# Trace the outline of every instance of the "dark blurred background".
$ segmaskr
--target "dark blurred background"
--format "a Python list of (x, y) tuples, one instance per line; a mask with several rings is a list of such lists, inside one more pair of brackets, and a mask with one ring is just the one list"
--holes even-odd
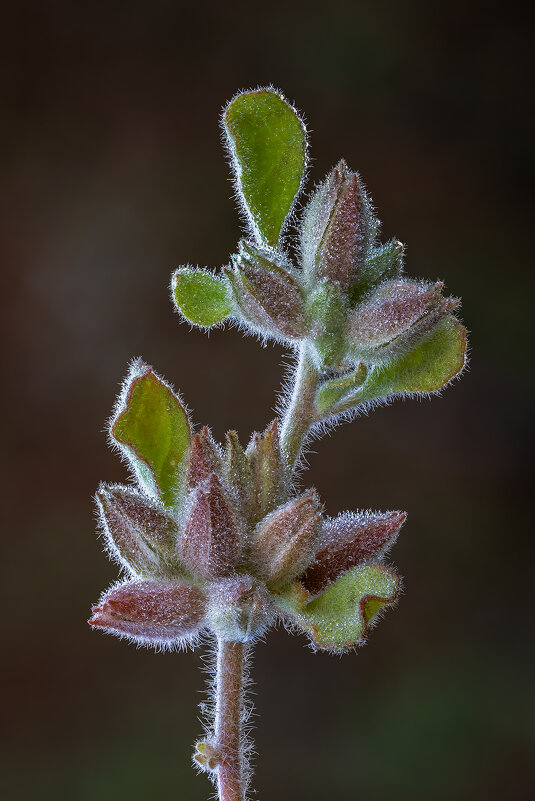
[(90, 605), (117, 575), (96, 538), (92, 495), (100, 480), (124, 481), (126, 470), (107, 447), (104, 425), (131, 357), (140, 355), (183, 392), (198, 424), (209, 423), (218, 436), (235, 426), (244, 438), (270, 420), (285, 353), (224, 329), (207, 337), (180, 324), (170, 305), (167, 287), (172, 269), (183, 263), (217, 266), (226, 262), (241, 232), (218, 130), (220, 108), (238, 89), (273, 83), (304, 111), (311, 133), (310, 187), (343, 155), (367, 182), (381, 216), (385, 238), (396, 235), (407, 243), (407, 273), (446, 281), (447, 291), (463, 297), (463, 317), (471, 332), (471, 370), (439, 400), (399, 402), (336, 432), (314, 447), (307, 481), (316, 485), (332, 515), (346, 508), (406, 509), (410, 517), (392, 557), (405, 579), (405, 594), (360, 652), (340, 659), (309, 653), (304, 640), (275, 630), (255, 652), (257, 765), (254, 785), (262, 799), (341, 801), (532, 798), (534, 749), (532, 560), (531, 383), (533, 130), (527, 125), (533, 40), (514, 3), (389, 1), (240, 4), (121, 1), (2, 2), (1, 63), (2, 316), (6, 362), (3, 372), (4, 478), (2, 707), (7, 713), (1, 773), (6, 799), (57, 801), (205, 799), (211, 786), (190, 768), (191, 745), (201, 731), (196, 707), (204, 688), (201, 654), (154, 655), (93, 631), (86, 625)]

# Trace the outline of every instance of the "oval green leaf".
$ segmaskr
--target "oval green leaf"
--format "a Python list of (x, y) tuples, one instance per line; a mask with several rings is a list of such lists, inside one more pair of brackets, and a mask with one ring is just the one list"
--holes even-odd
[(407, 352), (398, 356), (385, 365), (378, 365), (369, 372), (368, 377), (362, 388), (358, 393), (358, 402), (399, 393), (433, 393), (444, 387), (457, 375), (462, 371), (466, 361), (466, 329), (455, 317), (448, 315), (442, 319), (420, 343)]
[(294, 108), (275, 89), (265, 88), (240, 94), (230, 102), (223, 115), (223, 124), (232, 158), (232, 165), (238, 188), (254, 230), (258, 237), (271, 246), (277, 246), (284, 223), (291, 210), (302, 181), (305, 168), (307, 143), (305, 127)]
[(182, 498), (185, 468), (189, 452), (190, 426), (183, 404), (166, 383), (154, 373), (150, 367), (138, 361), (134, 363), (120, 397), (118, 407), (111, 424), (110, 433), (133, 468), (140, 485), (150, 496), (159, 500), (169, 509), (177, 509)]
[(174, 273), (172, 281), (172, 297), (177, 308), (187, 321), (197, 326), (210, 327), (224, 320), (232, 312), (232, 305), (226, 281), (207, 271), (187, 268), (180, 268)]

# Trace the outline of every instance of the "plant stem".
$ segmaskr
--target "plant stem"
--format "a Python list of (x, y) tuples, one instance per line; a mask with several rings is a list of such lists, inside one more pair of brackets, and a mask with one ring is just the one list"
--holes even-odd
[(281, 443), (291, 471), (298, 461), (303, 445), (311, 427), (317, 420), (315, 404), (315, 397), (318, 385), (318, 374), (313, 362), (308, 346), (305, 342), (301, 347), (291, 396), (282, 422)]
[(215, 745), (218, 756), (218, 766), (217, 770), (219, 801), (245, 801), (246, 772), (246, 761), (244, 753), (244, 738), (242, 727), (244, 700), (244, 686), (246, 651), (247, 647), (244, 643), (218, 639), (217, 645), (216, 701), (215, 722)]

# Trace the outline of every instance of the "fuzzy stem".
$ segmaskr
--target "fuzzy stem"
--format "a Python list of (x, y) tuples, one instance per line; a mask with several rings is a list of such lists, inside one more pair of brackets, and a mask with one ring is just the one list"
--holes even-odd
[(304, 443), (312, 425), (317, 422), (315, 403), (315, 398), (318, 385), (318, 373), (313, 362), (308, 346), (305, 342), (301, 347), (291, 396), (282, 422), (281, 443), (291, 470), (296, 466)]
[(240, 642), (218, 639), (216, 686), (215, 745), (219, 762), (217, 770), (219, 801), (245, 801), (245, 779), (246, 761), (244, 753), (244, 737), (242, 729), (246, 651), (246, 646)]

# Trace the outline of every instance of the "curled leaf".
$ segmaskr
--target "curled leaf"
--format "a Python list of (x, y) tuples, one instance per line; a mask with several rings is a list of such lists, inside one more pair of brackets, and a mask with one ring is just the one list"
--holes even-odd
[(253, 475), (250, 461), (246, 455), (244, 450), (235, 431), (229, 431), (226, 435), (226, 442), (224, 458), (225, 477), (234, 497), (235, 505), (244, 521), (250, 525), (253, 521), (256, 508), (256, 498), (253, 498)]
[(350, 314), (348, 320), (348, 339), (350, 343), (350, 351), (353, 356), (375, 362), (387, 360), (393, 353), (399, 353), (415, 344), (435, 326), (437, 322), (458, 305), (458, 300), (442, 297), (441, 290), (443, 285), (439, 283), (433, 285), (402, 279), (383, 283), (365, 302), (358, 305)]
[(321, 649), (341, 651), (361, 643), (366, 634), (369, 625), (380, 610), (395, 600), (398, 591), (399, 579), (390, 569), (376, 565), (362, 565), (345, 573), (321, 594), (303, 607), (299, 623), (311, 634), (314, 644)]

